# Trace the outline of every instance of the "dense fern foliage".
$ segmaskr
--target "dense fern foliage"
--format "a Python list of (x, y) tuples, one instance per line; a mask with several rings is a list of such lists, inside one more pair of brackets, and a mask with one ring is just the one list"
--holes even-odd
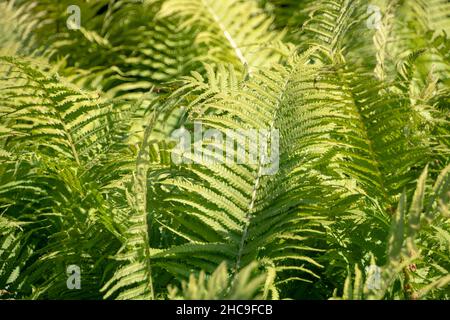
[[(446, 0), (92, 0), (0, 0), (0, 298), (9, 299), (450, 299), (450, 3)], [(251, 161), (214, 161), (229, 151), (229, 142), (195, 136), (200, 123), (204, 132), (261, 132), (276, 148), (269, 153), (278, 160), (270, 166), (262, 155)], [(241, 150), (250, 157), (252, 144), (238, 138), (230, 144), (232, 151)], [(195, 137), (180, 150), (176, 137), (188, 131)], [(71, 9), (79, 8), (80, 25), (74, 29)], [(187, 150), (203, 149), (203, 161)]]

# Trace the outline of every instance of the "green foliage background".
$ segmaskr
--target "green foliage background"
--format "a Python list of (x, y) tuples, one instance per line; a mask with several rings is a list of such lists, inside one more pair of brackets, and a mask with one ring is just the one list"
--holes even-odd
[[(450, 295), (450, 169), (449, 165), (450, 57), (450, 2), (441, 0), (138, 0), (1, 0), (0, 11), (0, 299), (448, 299)], [(262, 176), (262, 164), (176, 165), (171, 160), (172, 140), (169, 133), (182, 126), (191, 129), (195, 121), (201, 121), (205, 129), (278, 129), (280, 133), (280, 169), (275, 176)], [(66, 25), (68, 5), (78, 5), (81, 10), (81, 30), (69, 30)], [(66, 285), (68, 265), (81, 267), (81, 290), (69, 290)], [(380, 281), (373, 285), (373, 266), (381, 267)], [(381, 20), (368, 9), (370, 4), (379, 7)]]

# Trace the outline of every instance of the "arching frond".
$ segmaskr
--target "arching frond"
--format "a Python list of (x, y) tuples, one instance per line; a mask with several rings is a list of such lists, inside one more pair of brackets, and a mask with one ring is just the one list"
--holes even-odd
[(256, 2), (252, 1), (243, 2), (238, 0), (228, 0), (222, 1), (200, 0), (191, 1), (179, 0), (165, 1), (158, 15), (163, 17), (172, 16), (179, 17), (182, 21), (182, 28), (191, 25), (197, 25), (196, 42), (207, 50), (203, 53), (205, 57), (200, 57), (204, 62), (229, 63), (235, 66), (238, 70), (252, 72), (256, 68), (269, 65), (280, 58), (275, 46), (277, 41), (281, 39), (282, 33), (272, 30), (272, 19), (266, 16), (258, 7)]

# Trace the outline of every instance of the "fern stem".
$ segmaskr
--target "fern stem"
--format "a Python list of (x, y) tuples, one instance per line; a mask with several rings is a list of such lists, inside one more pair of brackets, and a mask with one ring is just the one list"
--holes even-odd
[[(248, 62), (246, 58), (244, 56), (241, 50), (236, 42), (223, 24), (220, 20), (220, 19), (205, 0), (202, 0), (202, 2), (217, 24), (223, 33), (225, 37), (230, 44), (236, 55), (244, 67), (248, 66)], [(250, 70), (248, 70), (249, 75), (250, 74)]]
[(145, 257), (145, 261), (148, 267), (149, 281), (148, 285), (149, 287), (151, 300), (155, 299), (152, 273), (149, 232), (151, 227), (148, 221), (147, 212), (147, 191), (148, 153), (149, 140), (157, 117), (157, 113), (155, 109), (153, 114), (145, 131), (142, 144), (137, 157), (136, 166), (136, 174), (134, 186), (134, 189), (136, 193), (136, 204), (138, 212), (142, 217), (142, 222), (145, 226), (146, 231), (143, 235)]
[[(234, 271), (236, 273), (238, 272), (240, 267), (244, 246), (248, 236), (248, 229), (250, 225), (252, 212), (254, 208), (255, 200), (256, 202), (257, 191), (260, 185), (260, 181), (262, 177), (262, 168), (261, 157), (258, 157), (258, 171), (253, 188), (251, 198), (246, 215), (246, 223), (240, 243), (235, 266)], [(271, 121), (268, 132), (268, 136), (267, 141), (271, 140), (272, 132), (274, 128), (275, 122), (278, 116), (278, 113), (280, 109), (286, 89), (290, 81), (290, 77), (287, 78), (277, 99), (277, 104), (274, 111), (274, 115)]]
[[(381, 161), (377, 155), (371, 138), (369, 135), (369, 130), (366, 124), (366, 122), (362, 113), (362, 109), (357, 100), (352, 90), (347, 90), (351, 101), (352, 106), (359, 123), (362, 129), (363, 134), (363, 138), (367, 143), (368, 149), (370, 156), (371, 160), (373, 160), (375, 169), (376, 170), (378, 182), (380, 186), (383, 199), (386, 203), (389, 203), (389, 193), (387, 187), (385, 186), (384, 179), (385, 177), (381, 170)], [(338, 79), (343, 83), (347, 83), (347, 79), (345, 77), (341, 72), (337, 72)], [(384, 206), (383, 209), (387, 209)]]

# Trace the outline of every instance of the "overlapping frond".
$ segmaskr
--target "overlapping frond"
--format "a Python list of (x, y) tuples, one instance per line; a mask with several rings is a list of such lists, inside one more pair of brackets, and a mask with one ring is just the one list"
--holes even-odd
[[(9, 0), (0, 2), (0, 80), (0, 297), (13, 298), (159, 299), (280, 298), (408, 299), (449, 297), (449, 262), (448, 169), (450, 140), (449, 41), (449, 3), (444, 0), (338, 0), (302, 1), (280, 0), (63, 0)], [(73, 266), (81, 272), (81, 289), (71, 289), (67, 282)], [(69, 8), (80, 9), (81, 25), (74, 25)]]
[(261, 288), (265, 285), (270, 286), (270, 276), (267, 274), (260, 274), (256, 271), (256, 277), (254, 273), (258, 266), (258, 263), (254, 262), (240, 271), (236, 278), (236, 281), (232, 281), (232, 278), (227, 271), (226, 263), (221, 263), (208, 279), (206, 275), (202, 270), (197, 279), (194, 275), (190, 275), (189, 282), (183, 282), (181, 291), (176, 287), (169, 287), (169, 299), (208, 300), (226, 299), (235, 300), (239, 299), (242, 300), (259, 299), (264, 298), (264, 292), (261, 292)]
[[(383, 266), (378, 267), (373, 257), (363, 272), (356, 264), (354, 272), (349, 272), (343, 290), (342, 299), (370, 299), (395, 298), (418, 299), (440, 293), (442, 297), (448, 297), (448, 285), (450, 281), (448, 274), (448, 263), (441, 259), (448, 253), (449, 228), (447, 215), (448, 211), (449, 181), (449, 166), (441, 172), (432, 186), (427, 184), (428, 168), (426, 167), (419, 178), (410, 206), (404, 192), (401, 197), (392, 224), (387, 247), (388, 260)], [(433, 241), (432, 250), (420, 244), (425, 238)], [(401, 288), (400, 293), (394, 289), (396, 285)], [(355, 278), (353, 283), (353, 273)]]
[(279, 59), (279, 53), (276, 49), (277, 41), (281, 40), (282, 33), (272, 30), (272, 19), (261, 10), (254, 1), (227, 0), (223, 1), (199, 0), (190, 1), (180, 0), (173, 0), (164, 2), (158, 15), (164, 17), (172, 16), (180, 18), (182, 28), (192, 25), (196, 25), (196, 43), (206, 50), (200, 53), (200, 59), (205, 62), (212, 63), (229, 63), (235, 66), (237, 70), (250, 72), (259, 67), (268, 66)]

